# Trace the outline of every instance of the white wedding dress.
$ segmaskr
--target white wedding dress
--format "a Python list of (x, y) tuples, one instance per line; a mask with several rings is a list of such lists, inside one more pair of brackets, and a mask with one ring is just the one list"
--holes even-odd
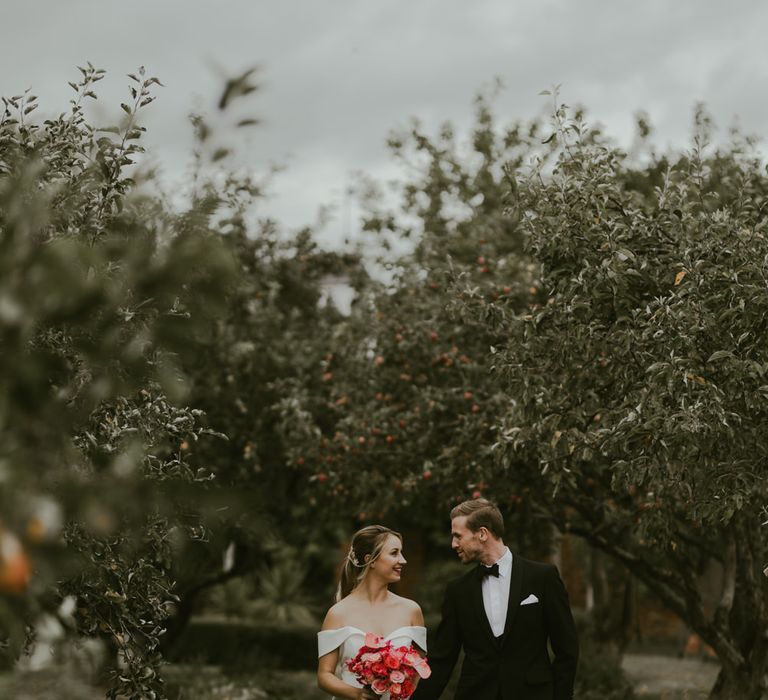
[[(338, 629), (326, 630), (318, 632), (318, 658), (339, 648), (339, 660), (334, 674), (344, 682), (356, 688), (363, 687), (348, 669), (345, 662), (355, 657), (363, 645), (366, 633), (358, 628), (350, 626), (346, 626)], [(427, 629), (422, 626), (406, 626), (398, 628), (385, 637), (385, 641), (391, 641), (393, 646), (408, 646), (415, 643), (422, 651), (427, 651)], [(389, 692), (381, 696), (382, 700), (390, 700)]]

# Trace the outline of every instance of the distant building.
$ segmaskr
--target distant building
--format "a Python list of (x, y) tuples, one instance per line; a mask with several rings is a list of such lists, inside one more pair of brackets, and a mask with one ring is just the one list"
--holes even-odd
[(354, 299), (356, 293), (349, 283), (349, 278), (345, 275), (327, 275), (321, 281), (321, 286), (323, 290), (320, 302), (321, 306), (325, 306), (330, 302), (344, 315), (349, 315), (351, 311), (351, 305)]

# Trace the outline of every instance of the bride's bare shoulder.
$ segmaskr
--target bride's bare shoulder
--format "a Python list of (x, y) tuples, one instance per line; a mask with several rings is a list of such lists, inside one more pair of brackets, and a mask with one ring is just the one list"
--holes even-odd
[(410, 621), (409, 624), (416, 626), (423, 626), (424, 622), (423, 614), (421, 608), (417, 602), (411, 599), (400, 596), (393, 594), (397, 607), (403, 611)]
[(327, 612), (322, 625), (322, 630), (333, 629), (337, 629), (346, 626), (347, 620), (346, 622), (349, 605), (347, 599), (342, 599), (342, 600), (333, 605)]
[(403, 609), (413, 610), (420, 609), (420, 607), (417, 602), (409, 598), (404, 597), (391, 592), (390, 593), (391, 599), (394, 604)]

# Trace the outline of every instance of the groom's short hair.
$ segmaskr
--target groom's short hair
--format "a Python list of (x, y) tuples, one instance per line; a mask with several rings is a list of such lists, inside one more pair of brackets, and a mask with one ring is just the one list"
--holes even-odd
[(504, 532), (504, 523), (503, 518), (497, 506), (486, 499), (482, 498), (478, 498), (465, 501), (459, 504), (452, 509), (450, 516), (452, 520), (457, 517), (461, 517), (466, 516), (466, 527), (473, 532), (477, 532), (481, 527), (485, 527), (492, 535), (498, 539), (502, 539)]

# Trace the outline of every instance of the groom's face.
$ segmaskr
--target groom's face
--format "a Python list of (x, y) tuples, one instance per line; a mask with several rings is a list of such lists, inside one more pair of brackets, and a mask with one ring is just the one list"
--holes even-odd
[(466, 526), (467, 516), (459, 516), (451, 520), (451, 532), (452, 540), (451, 545), (462, 563), (471, 563), (479, 560), (484, 550), (484, 544), (480, 535), (481, 531), (473, 532)]

